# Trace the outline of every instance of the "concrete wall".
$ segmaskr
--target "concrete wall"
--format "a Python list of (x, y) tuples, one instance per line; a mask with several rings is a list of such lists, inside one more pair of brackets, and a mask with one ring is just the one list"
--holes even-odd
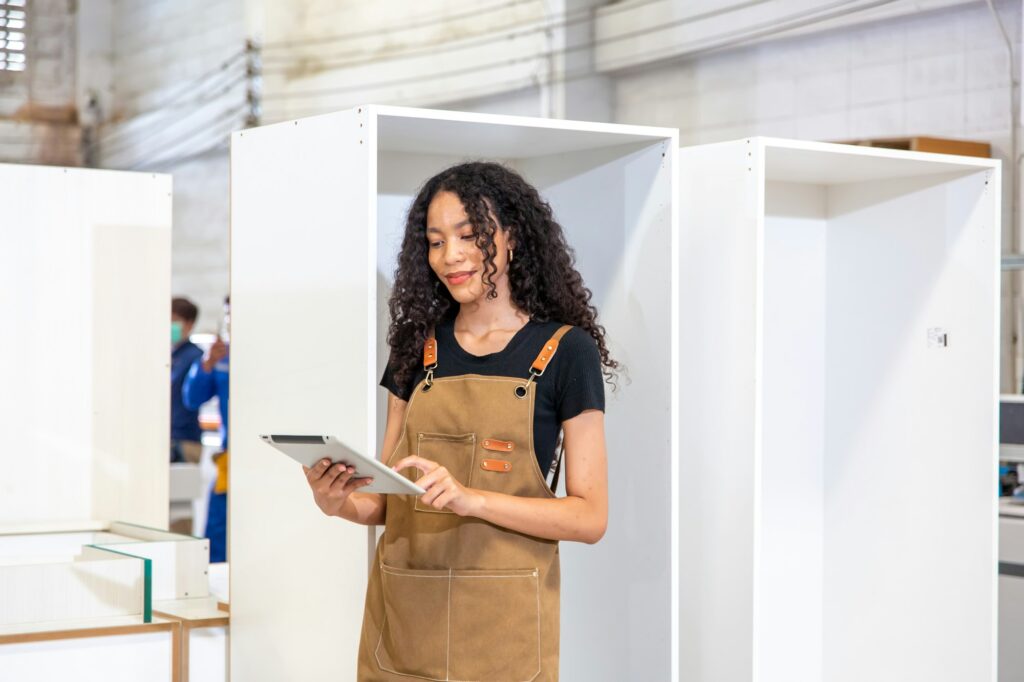
[[(543, 87), (551, 65), (543, 58), (553, 38), (536, 30), (551, 9), (538, 0), (479, 4), (448, 0), (432, 0), (411, 6), (397, 0), (372, 4), (322, 0), (282, 3), (259, 0), (88, 0), (112, 4), (110, 96), (103, 103), (105, 121), (95, 146), (101, 164), (108, 167), (158, 170), (174, 174), (175, 187), (172, 291), (190, 297), (201, 307), (199, 330), (215, 331), (223, 295), (227, 292), (228, 252), (228, 189), (226, 137), (229, 131), (245, 125), (247, 89), (261, 93), (261, 123), (316, 114), (371, 102), (548, 116), (552, 109), (550, 88)], [(245, 77), (246, 62), (258, 63), (255, 55), (241, 54), (248, 36), (263, 46), (258, 61), (262, 68), (262, 79)], [(519, 31), (522, 36), (507, 40), (508, 33)], [(457, 50), (447, 41), (460, 39)]]
[[(367, 4), (344, 0), (304, 0), (282, 4), (265, 0), (81, 0), (110, 7), (110, 68), (89, 68), (105, 119), (98, 147), (103, 166), (167, 170), (176, 176), (173, 291), (193, 297), (203, 309), (200, 327), (213, 330), (227, 284), (227, 158), (223, 143), (228, 130), (243, 126), (247, 85), (260, 92), (262, 123), (319, 113), (371, 102), (679, 127), (684, 145), (762, 134), (824, 140), (928, 134), (991, 141), (996, 156), (1008, 161), (1010, 138), (1009, 61), (986, 4), (939, 0), (884, 6), (889, 15), (866, 24), (864, 15), (852, 15), (842, 27), (803, 26), (799, 35), (729, 49), (632, 64), (629, 70), (593, 71), (595, 34), (589, 8), (607, 5), (597, 0), (526, 0), (517, 3), (429, 0), (413, 5), (395, 0)], [(1004, 389), (1012, 387), (1013, 300), (1009, 275), (1004, 285)], [(243, 46), (248, 36), (261, 45), (262, 79), (245, 81)], [(1021, 0), (996, 0), (1017, 48), (1020, 44)], [(621, 34), (630, 26), (614, 27), (616, 12), (627, 18), (626, 3), (601, 10), (602, 33)], [(1010, 204), (1012, 174), (1006, 165), (1004, 249), (1013, 249)], [(650, 6), (695, 13), (700, 7), (661, 1)], [(79, 49), (103, 66), (96, 49)]]
[(372, 4), (333, 0), (307, 0), (297, 3), (260, 2), (253, 16), (252, 30), (263, 47), (265, 119), (283, 120), (370, 102), (424, 106), (521, 90), (534, 84), (546, 66), (539, 56), (546, 48), (546, 35), (522, 30), (545, 20), (543, 2), (532, 0), (516, 3), (472, 3), (447, 0), (425, 0), (412, 5), (392, 0)]
[(66, 0), (34, 0), (30, 3), (27, 30), (27, 69), (22, 72), (0, 72), (0, 162), (66, 165), (79, 165), (81, 161), (75, 87), (76, 45), (74, 5)]
[[(991, 141), (1004, 153), (1010, 130), (1009, 61), (996, 27), (984, 3), (892, 20), (888, 22), (775, 41), (668, 64), (649, 65), (641, 72), (620, 75), (614, 79), (615, 120), (679, 127), (683, 144), (699, 144), (758, 134), (821, 140), (837, 140), (929, 134)], [(1020, 44), (1020, 1), (1004, 0), (997, 4), (1018, 49)]]
[(228, 293), (228, 190), (227, 147), (228, 133), (243, 126), (246, 115), (245, 5), (241, 0), (90, 0), (110, 5), (108, 61), (109, 74), (102, 74), (103, 65), (90, 72), (102, 94), (102, 121), (93, 151), (100, 165), (108, 167), (173, 173), (174, 191), (172, 254), (172, 293), (190, 297), (201, 309), (198, 331), (217, 331), (223, 296)]

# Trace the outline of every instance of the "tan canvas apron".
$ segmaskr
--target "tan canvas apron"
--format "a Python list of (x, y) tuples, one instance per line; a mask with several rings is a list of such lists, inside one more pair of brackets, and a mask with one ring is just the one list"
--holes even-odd
[[(520, 682), (558, 679), (559, 623), (559, 567), (557, 542), (510, 531), (473, 517), (464, 517), (423, 504), (416, 496), (388, 495), (385, 525), (369, 578), (357, 676), (360, 681), (423, 679), (468, 682)], [(563, 327), (548, 341), (530, 369), (528, 379), (469, 375), (433, 379), (438, 360), (435, 339), (428, 339), (423, 356), (427, 377), (417, 385), (407, 404), (402, 438), (386, 463), (414, 454), (439, 463), (466, 487), (526, 497), (553, 497), (537, 462), (533, 446), (533, 423), (536, 388), (532, 383), (543, 374), (568, 326)], [(418, 470), (404, 472), (417, 479)]]

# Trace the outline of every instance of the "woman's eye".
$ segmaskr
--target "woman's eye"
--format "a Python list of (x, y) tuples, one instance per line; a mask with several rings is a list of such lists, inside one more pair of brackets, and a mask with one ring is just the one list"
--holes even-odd
[(430, 242), (429, 245), (430, 248), (439, 248), (442, 244), (442, 242), (434, 241), (436, 242)]
[(468, 241), (476, 241), (476, 237), (477, 238), (475, 234), (469, 234), (471, 235), (466, 235), (462, 236), (462, 239)]

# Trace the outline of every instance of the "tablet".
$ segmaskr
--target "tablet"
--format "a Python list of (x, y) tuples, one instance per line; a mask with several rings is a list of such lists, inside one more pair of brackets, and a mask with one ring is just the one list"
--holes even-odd
[(322, 459), (328, 459), (333, 463), (342, 462), (355, 468), (354, 478), (363, 478), (372, 477), (374, 482), (357, 490), (361, 492), (368, 492), (388, 494), (408, 494), (421, 495), (426, 491), (392, 469), (375, 459), (364, 456), (333, 436), (272, 434), (259, 436), (263, 441), (307, 467), (312, 467)]

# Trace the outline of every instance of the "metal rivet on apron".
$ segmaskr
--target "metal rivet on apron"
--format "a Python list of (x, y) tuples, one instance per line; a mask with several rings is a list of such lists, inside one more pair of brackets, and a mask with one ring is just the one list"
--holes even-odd
[(515, 395), (518, 399), (523, 399), (527, 396), (528, 392), (526, 386), (517, 386), (514, 391)]

